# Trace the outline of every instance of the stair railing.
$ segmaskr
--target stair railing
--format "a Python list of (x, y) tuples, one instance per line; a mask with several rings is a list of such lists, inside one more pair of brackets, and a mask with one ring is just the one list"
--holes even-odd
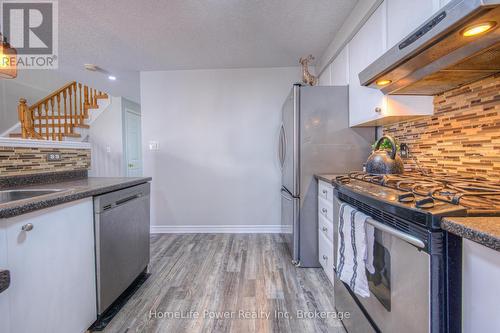
[(23, 98), (20, 99), (18, 107), (19, 120), (21, 124), (21, 136), (25, 139), (30, 139), (63, 140), (63, 136), (69, 136), (74, 133), (74, 128), (80, 125), (84, 124), (85, 119), (89, 117), (88, 109), (98, 108), (97, 100), (101, 98), (108, 98), (107, 94), (77, 82), (73, 81), (60, 88), (54, 92), (30, 106), (27, 106), (27, 101)]

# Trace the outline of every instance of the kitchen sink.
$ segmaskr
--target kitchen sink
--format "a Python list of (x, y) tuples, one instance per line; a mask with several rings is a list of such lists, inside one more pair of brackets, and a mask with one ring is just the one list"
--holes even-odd
[(62, 191), (58, 189), (35, 189), (31, 190), (8, 190), (0, 191), (0, 204), (25, 199), (27, 199), (39, 196), (55, 193)]

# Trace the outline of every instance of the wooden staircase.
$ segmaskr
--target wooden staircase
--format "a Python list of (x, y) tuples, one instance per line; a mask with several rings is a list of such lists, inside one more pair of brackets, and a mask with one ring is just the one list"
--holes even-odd
[(19, 102), (18, 109), (19, 120), (21, 125), (21, 133), (11, 133), (10, 136), (28, 139), (56, 140), (61, 141), (68, 137), (75, 138), (81, 137), (81, 134), (75, 132), (75, 128), (90, 128), (86, 121), (89, 117), (89, 110), (95, 109), (99, 109), (98, 99), (109, 99), (107, 94), (77, 82), (73, 81), (62, 87), (46, 97), (32, 105), (28, 107), (26, 99), (21, 98)]

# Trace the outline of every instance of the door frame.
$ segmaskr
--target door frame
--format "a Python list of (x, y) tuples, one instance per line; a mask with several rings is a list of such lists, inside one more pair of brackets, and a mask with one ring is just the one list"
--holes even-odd
[(127, 177), (128, 175), (128, 161), (127, 138), (127, 113), (128, 113), (141, 117), (141, 135), (140, 150), (141, 168), (144, 173), (143, 155), (142, 146), (142, 115), (140, 105), (134, 102), (124, 99), (122, 101), (122, 125), (123, 141), (122, 139), (123, 145), (123, 162), (122, 167), (124, 176)]

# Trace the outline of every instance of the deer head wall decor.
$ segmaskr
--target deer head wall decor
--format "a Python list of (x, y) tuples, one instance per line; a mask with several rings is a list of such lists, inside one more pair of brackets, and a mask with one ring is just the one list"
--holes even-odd
[(302, 81), (306, 84), (311, 86), (315, 86), (318, 82), (318, 81), (317, 77), (316, 77), (310, 73), (308, 68), (311, 61), (312, 62), (315, 58), (311, 55), (307, 56), (309, 57), (304, 58), (300, 58), (299, 62), (302, 66), (303, 73), (303, 77)]

